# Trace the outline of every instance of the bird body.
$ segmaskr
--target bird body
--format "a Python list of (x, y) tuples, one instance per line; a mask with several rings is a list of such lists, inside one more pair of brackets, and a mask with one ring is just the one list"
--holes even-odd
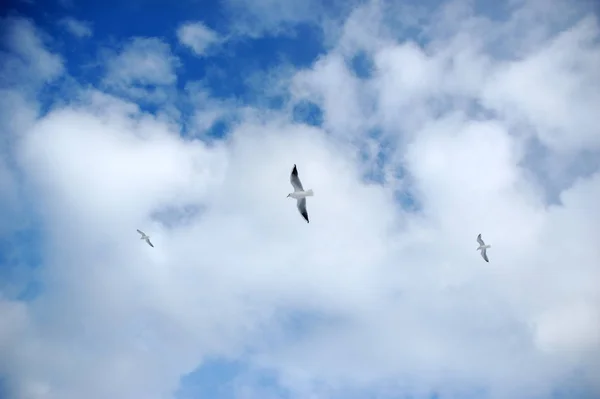
[(301, 199), (305, 198), (309, 196), (313, 196), (314, 194), (312, 189), (310, 189), (306, 191), (296, 191), (292, 193), (291, 192), (288, 196), (295, 199)]

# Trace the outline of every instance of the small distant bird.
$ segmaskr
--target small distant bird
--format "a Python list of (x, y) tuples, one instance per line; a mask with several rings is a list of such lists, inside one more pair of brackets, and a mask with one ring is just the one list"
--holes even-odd
[(489, 262), (489, 260), (487, 256), (486, 251), (487, 248), (491, 248), (491, 245), (486, 245), (484, 241), (482, 240), (481, 235), (480, 233), (477, 237), (477, 240), (480, 245), (477, 249), (477, 250), (481, 250), (481, 255), (486, 262)]
[(315, 195), (314, 194), (312, 189), (305, 191), (299, 178), (297, 168), (295, 164), (291, 173), (290, 180), (291, 183), (294, 188), (294, 192), (287, 195), (287, 197), (293, 198), (297, 200), (297, 207), (300, 213), (309, 224), (309, 219), (306, 207), (306, 197)]
[(150, 241), (150, 237), (143, 232), (141, 230), (137, 229), (137, 232), (141, 234), (141, 238), (139, 239), (145, 240), (151, 247), (155, 247), (154, 246)]

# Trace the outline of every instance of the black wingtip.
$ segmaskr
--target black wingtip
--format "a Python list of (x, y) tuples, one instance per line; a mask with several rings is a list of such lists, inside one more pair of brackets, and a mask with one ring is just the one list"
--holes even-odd
[(292, 170), (292, 174), (297, 175), (298, 171), (297, 173), (297, 168), (295, 163)]
[(309, 222), (309, 218), (307, 213), (301, 213), (301, 214), (306, 221), (308, 224)]

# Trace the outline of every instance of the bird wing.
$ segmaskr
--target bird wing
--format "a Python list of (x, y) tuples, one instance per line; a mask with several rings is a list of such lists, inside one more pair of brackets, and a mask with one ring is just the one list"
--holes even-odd
[(294, 191), (304, 191), (302, 184), (299, 178), (297, 168), (295, 163), (290, 176), (290, 181), (293, 187), (294, 187)]
[(151, 247), (155, 247), (154, 246), (151, 242), (150, 239), (147, 238), (146, 241)]
[(480, 233), (477, 237), (477, 240), (480, 245), (485, 245), (485, 244), (481, 237), (481, 235)]
[(489, 260), (487, 256), (486, 250), (484, 247), (481, 251), (481, 254), (483, 258), (486, 262), (489, 262)]
[(306, 207), (306, 198), (302, 198), (297, 200), (297, 207), (300, 213), (309, 224), (309, 219)]
[(146, 236), (145, 235), (141, 230), (137, 229), (137, 232), (141, 234), (142, 236)]

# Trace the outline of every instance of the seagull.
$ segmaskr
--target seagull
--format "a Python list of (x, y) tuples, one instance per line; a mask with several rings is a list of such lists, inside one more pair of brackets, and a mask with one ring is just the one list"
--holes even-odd
[(477, 249), (477, 250), (481, 250), (481, 255), (486, 262), (489, 262), (489, 260), (487, 256), (486, 251), (487, 248), (491, 248), (491, 245), (486, 245), (484, 241), (482, 240), (481, 235), (480, 233), (477, 237), (477, 240), (480, 245)]
[(141, 238), (139, 239), (145, 240), (151, 247), (155, 247), (154, 246), (150, 241), (150, 237), (143, 232), (141, 230), (137, 229), (137, 232), (141, 234)]
[(294, 192), (287, 195), (287, 197), (293, 198), (297, 200), (297, 207), (300, 213), (309, 224), (309, 219), (306, 207), (306, 196), (314, 196), (313, 190), (311, 189), (305, 191), (299, 178), (297, 168), (295, 163), (291, 173), (290, 180), (291, 183), (294, 188)]

